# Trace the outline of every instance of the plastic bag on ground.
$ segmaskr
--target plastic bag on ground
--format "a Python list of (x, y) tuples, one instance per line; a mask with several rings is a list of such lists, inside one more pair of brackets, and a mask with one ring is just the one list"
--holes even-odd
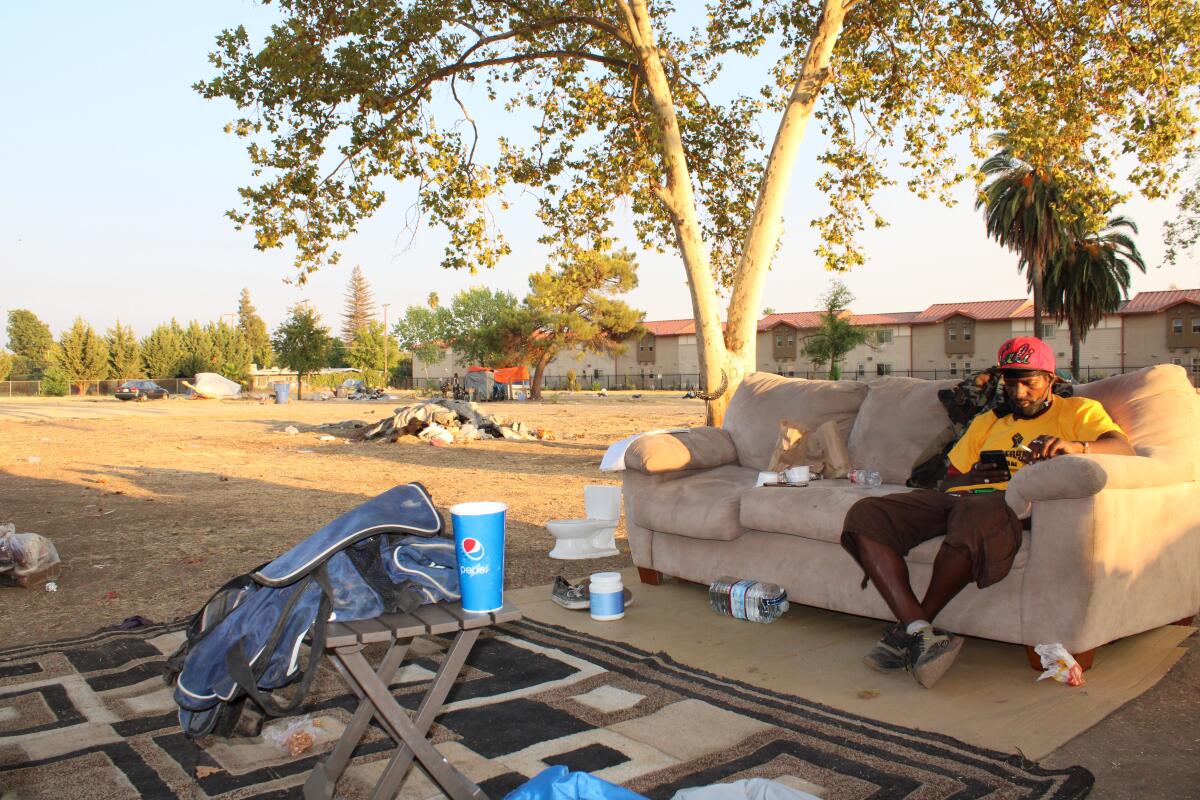
[(1037, 680), (1043, 680), (1049, 677), (1073, 687), (1082, 686), (1085, 682), (1082, 668), (1060, 642), (1052, 644), (1039, 644), (1034, 648), (1040, 659), (1044, 671)]
[(571, 772), (565, 766), (557, 765), (546, 769), (505, 796), (504, 800), (646, 800), (643, 796), (585, 772)]
[(820, 800), (817, 796), (773, 780), (756, 778), (740, 780), (728, 783), (683, 789), (675, 793), (671, 800)]
[(293, 720), (277, 723), (264, 730), (262, 734), (263, 741), (276, 747), (293, 758), (306, 752), (312, 748), (319, 735), (318, 726), (312, 718), (307, 715)]
[(0, 526), (0, 582), (24, 586), (56, 579), (61, 573), (59, 554), (51, 540), (36, 533), (15, 533), (15, 525), (10, 523)]

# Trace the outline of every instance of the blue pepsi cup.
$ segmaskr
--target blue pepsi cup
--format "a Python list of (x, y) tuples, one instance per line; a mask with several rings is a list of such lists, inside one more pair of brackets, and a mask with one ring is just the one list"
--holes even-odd
[(478, 613), (499, 610), (503, 604), (505, 525), (506, 503), (485, 501), (456, 504), (450, 508), (459, 574), (463, 611)]

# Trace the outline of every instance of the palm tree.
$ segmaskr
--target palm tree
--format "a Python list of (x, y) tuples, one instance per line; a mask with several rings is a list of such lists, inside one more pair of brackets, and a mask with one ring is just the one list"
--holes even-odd
[(976, 202), (976, 210), (984, 209), (988, 236), (1007, 248), (1020, 254), (1019, 269), (1026, 268), (1033, 296), (1034, 336), (1042, 338), (1043, 286), (1046, 265), (1065, 239), (1061, 220), (1060, 193), (1048, 170), (1041, 167), (1036, 168), (1015, 156), (1006, 131), (991, 136), (990, 143), (1001, 148), (980, 166), (982, 175), (992, 178)]
[(1125, 231), (1138, 234), (1137, 225), (1128, 217), (1118, 216), (1110, 219), (1104, 229), (1098, 233), (1072, 238), (1050, 259), (1044, 278), (1044, 294), (1047, 312), (1068, 324), (1072, 350), (1072, 374), (1077, 382), (1080, 378), (1080, 345), (1089, 331), (1099, 323), (1105, 314), (1115, 312), (1127, 297), (1131, 281), (1131, 265), (1146, 273), (1145, 263), (1134, 241)]

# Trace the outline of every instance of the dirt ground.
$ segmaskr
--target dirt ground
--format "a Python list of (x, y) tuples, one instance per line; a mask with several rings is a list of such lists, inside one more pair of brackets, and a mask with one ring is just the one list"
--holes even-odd
[[(442, 510), (461, 500), (500, 499), (510, 504), (507, 586), (520, 587), (631, 565), (622, 527), (617, 533), (623, 556), (595, 561), (554, 561), (546, 556), (552, 543), (543, 526), (547, 519), (581, 514), (583, 484), (618, 482), (596, 470), (606, 445), (639, 430), (702, 424), (703, 403), (666, 393), (634, 399), (627, 396), (559, 398), (540, 403), (503, 403), (489, 408), (554, 432), (557, 440), (540, 442), (489, 441), (438, 449), (424, 444), (320, 443), (321, 424), (355, 419), (370, 423), (389, 413), (396, 403), (339, 401), (260, 405), (254, 403), (174, 400), (136, 405), (110, 400), (0, 400), (0, 521), (52, 537), (66, 564), (57, 593), (0, 587), (0, 644), (15, 645), (86, 633), (136, 614), (163, 621), (190, 614), (224, 581), (269, 559), (354, 505), (396, 484), (423, 481)], [(1200, 736), (1196, 728), (1200, 655), (1192, 636), (1188, 654), (1161, 683), (1046, 759), (1049, 765), (1083, 764), (1097, 776), (1094, 798), (1196, 797)], [(280, 432), (291, 423), (302, 431), (293, 437)]]
[[(0, 401), (0, 521), (52, 538), (64, 562), (57, 593), (1, 587), (0, 643), (15, 645), (90, 632), (135, 614), (162, 621), (193, 613), (225, 580), (267, 561), (353, 506), (399, 483), (422, 481), (442, 511), (461, 501), (492, 499), (509, 503), (506, 586), (517, 587), (549, 583), (559, 574), (573, 579), (597, 570), (631, 566), (623, 526), (618, 531), (619, 558), (573, 561), (548, 559), (552, 541), (543, 526), (547, 519), (582, 516), (582, 487), (588, 483), (620, 483), (596, 468), (607, 445), (636, 431), (703, 424), (703, 402), (665, 393), (641, 397), (564, 397), (540, 403), (489, 403), (487, 409), (553, 432), (555, 441), (483, 441), (443, 448), (413, 443), (319, 441), (322, 424), (358, 420), (369, 424), (391, 413), (398, 402), (296, 402), (280, 406), (241, 401), (194, 401), (179, 399), (138, 404), (110, 400), (38, 399)], [(290, 424), (301, 430), (296, 436), (281, 433)]]

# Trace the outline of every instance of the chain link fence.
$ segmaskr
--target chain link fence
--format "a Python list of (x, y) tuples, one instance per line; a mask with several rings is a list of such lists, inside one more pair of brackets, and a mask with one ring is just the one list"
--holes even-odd
[[(620, 375), (603, 374), (596, 376), (580, 376), (575, 378), (575, 389), (579, 391), (653, 391), (679, 391), (698, 390), (701, 386), (699, 374), (630, 374)], [(69, 392), (73, 396), (112, 396), (123, 380), (104, 380), (71, 383)], [(0, 381), (0, 398), (15, 397), (34, 397), (43, 395), (41, 381)], [(937, 380), (966, 377), (961, 370), (936, 369), (932, 370), (890, 370), (882, 374)], [(392, 381), (392, 389), (413, 389), (438, 392), (445, 378), (404, 378)], [(1124, 372), (1134, 372), (1143, 367), (1117, 367), (1083, 366), (1081, 382), (1089, 382)], [(567, 391), (569, 382), (567, 375), (546, 375), (543, 387), (546, 391)], [(182, 379), (153, 379), (173, 395), (190, 393)], [(844, 380), (867, 381), (881, 376), (878, 371), (847, 370), (840, 375)], [(289, 382), (295, 385), (295, 376), (273, 376), (266, 381), (253, 383), (252, 391), (269, 392), (274, 382)], [(829, 379), (829, 372), (807, 371), (780, 373), (786, 377), (813, 379)], [(1187, 371), (1193, 386), (1200, 388), (1200, 369), (1194, 368)], [(327, 387), (306, 381), (305, 393)]]
[[(653, 390), (676, 391), (698, 390), (701, 386), (700, 374), (616, 374), (601, 374), (592, 376), (580, 375), (575, 378), (575, 389), (579, 391), (620, 390), (645, 391)], [(860, 372), (849, 368), (841, 373), (842, 380), (869, 381), (884, 375), (901, 376), (932, 380), (938, 380), (967, 377), (962, 370), (937, 369), (929, 370), (872, 370)], [(1108, 367), (1083, 365), (1081, 369), (1081, 382), (1085, 383), (1124, 372), (1134, 372), (1144, 367)], [(567, 375), (545, 375), (543, 389), (549, 391), (567, 391), (569, 382)], [(826, 379), (830, 377), (827, 371), (796, 371), (777, 373), (783, 376), (810, 379)], [(437, 391), (445, 378), (418, 378), (413, 387)], [(1188, 373), (1193, 385), (1200, 388), (1200, 369), (1191, 369)]]
[[(112, 396), (120, 385), (131, 379), (113, 380), (70, 382), (68, 393), (72, 396)], [(33, 397), (45, 395), (41, 381), (33, 380), (12, 381), (0, 381), (0, 398), (15, 397)], [(172, 395), (187, 394), (189, 390), (183, 384), (186, 379), (166, 378), (167, 379), (151, 379)]]

